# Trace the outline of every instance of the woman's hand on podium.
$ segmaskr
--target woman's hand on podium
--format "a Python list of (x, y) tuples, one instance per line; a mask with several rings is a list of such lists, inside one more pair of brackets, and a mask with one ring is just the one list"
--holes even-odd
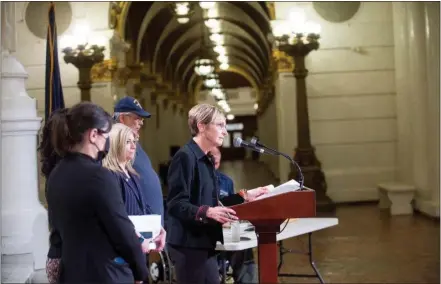
[(246, 194), (245, 201), (248, 202), (255, 200), (258, 197), (269, 192), (269, 190), (266, 186), (264, 187), (260, 187), (246, 191)]
[(207, 209), (206, 215), (207, 217), (216, 221), (222, 224), (236, 220), (238, 220), (238, 216), (237, 218), (236, 213), (233, 209), (225, 207), (218, 206), (216, 207), (211, 207)]

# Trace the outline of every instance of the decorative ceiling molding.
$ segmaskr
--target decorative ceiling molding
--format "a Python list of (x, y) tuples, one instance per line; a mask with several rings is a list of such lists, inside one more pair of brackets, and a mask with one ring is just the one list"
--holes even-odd
[[(256, 62), (251, 59), (247, 54), (240, 50), (233, 48), (226, 48), (230, 60), (235, 57), (239, 58), (245, 62), (255, 71), (259, 78), (263, 78), (264, 67), (261, 62), (259, 67)], [(174, 75), (172, 79), (175, 80), (179, 79), (179, 74), (185, 76), (185, 72), (180, 74), (179, 72), (182, 68), (184, 62), (189, 58), (197, 59), (197, 55), (199, 51), (200, 46), (197, 44), (189, 48), (181, 55), (179, 60), (176, 66), (172, 66), (175, 68)]]
[[(193, 6), (194, 12), (188, 24), (178, 24), (172, 15), (166, 2), (125, 2), (119, 1), (109, 4), (109, 26), (117, 31), (122, 39), (131, 43), (132, 47), (126, 54), (127, 61), (131, 63), (144, 62), (152, 75), (156, 75), (160, 82), (171, 80), (173, 88), (178, 93), (183, 93), (183, 89), (192, 94), (195, 92), (195, 74), (193, 68), (194, 61), (198, 58), (198, 50), (197, 45), (201, 43), (201, 28), (207, 29), (203, 23), (202, 10), (197, 4)], [(221, 20), (221, 32), (224, 36), (224, 45), (228, 54), (230, 67), (227, 72), (231, 72), (235, 68), (241, 72), (235, 72), (246, 78), (257, 91), (263, 84), (264, 80), (272, 72), (272, 66), (289, 66), (288, 61), (278, 54), (278, 58), (273, 58), (274, 53), (266, 36), (272, 31), (269, 20), (275, 17), (274, 2), (261, 3), (257, 2), (217, 2), (218, 15), (215, 19)], [(97, 80), (103, 80), (106, 67), (95, 67)], [(107, 74), (125, 73), (118, 70)]]
[[(217, 72), (219, 73), (226, 72), (230, 72), (238, 74), (244, 77), (251, 85), (254, 91), (255, 90), (259, 90), (259, 87), (256, 81), (246, 72), (240, 67), (232, 65), (226, 70), (222, 70), (218, 69)], [(200, 77), (196, 76), (194, 76), (190, 79), (189, 84), (190, 85), (186, 87), (190, 89), (193, 82), (197, 77), (197, 80), (196, 85), (193, 92), (193, 98), (197, 98), (201, 90), (203, 82)], [(189, 91), (191, 94), (190, 90)]]
[[(229, 62), (230, 68), (227, 70), (230, 70), (231, 66), (235, 66), (240, 68), (248, 73), (248, 77), (254, 78), (253, 79), (253, 81), (256, 82), (256, 85), (261, 85), (263, 82), (259, 80), (259, 78), (255, 71), (251, 69), (249, 69), (249, 66), (242, 60), (236, 58), (232, 58)], [(183, 76), (184, 81), (188, 76), (188, 82), (190, 83), (191, 77), (196, 76), (200, 77), (194, 72), (193, 67), (194, 63), (196, 60), (195, 58), (188, 66), (185, 70), (182, 76)], [(187, 89), (188, 92), (191, 92), (191, 90), (188, 90), (188, 87)], [(186, 84), (188, 85), (186, 86), (191, 86), (191, 84)]]
[(111, 29), (115, 29), (124, 40), (125, 37), (125, 28), (127, 16), (130, 6), (132, 2), (118, 1), (112, 1), (114, 2), (110, 2), (109, 9), (109, 26)]

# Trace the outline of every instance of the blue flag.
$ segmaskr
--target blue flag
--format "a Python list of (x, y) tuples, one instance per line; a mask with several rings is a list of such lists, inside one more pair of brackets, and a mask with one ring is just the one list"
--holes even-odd
[(64, 102), (60, 73), (58, 57), (57, 34), (56, 22), (55, 17), (55, 10), (54, 3), (50, 1), (50, 5), (48, 15), (47, 45), (46, 48), (46, 60), (45, 83), (45, 122), (51, 114), (51, 113), (57, 110), (65, 107)]

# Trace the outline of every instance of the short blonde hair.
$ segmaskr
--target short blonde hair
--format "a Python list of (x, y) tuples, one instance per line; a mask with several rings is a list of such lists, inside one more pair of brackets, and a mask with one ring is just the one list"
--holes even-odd
[[(109, 151), (103, 161), (103, 167), (104, 167), (114, 172), (125, 172), (120, 167), (119, 162), (125, 158), (125, 147), (131, 133), (136, 140), (136, 135), (133, 130), (129, 127), (121, 123), (117, 123), (112, 126), (111, 132), (110, 130), (109, 134), (110, 144)], [(138, 175), (136, 171), (134, 170), (132, 165), (133, 161), (129, 161), (126, 166), (127, 170), (132, 173)]]
[(221, 117), (225, 119), (225, 116), (221, 109), (216, 106), (209, 104), (198, 104), (190, 109), (188, 116), (188, 123), (191, 134), (194, 138), (199, 132), (198, 127), (197, 128), (198, 123), (207, 124), (211, 123)]

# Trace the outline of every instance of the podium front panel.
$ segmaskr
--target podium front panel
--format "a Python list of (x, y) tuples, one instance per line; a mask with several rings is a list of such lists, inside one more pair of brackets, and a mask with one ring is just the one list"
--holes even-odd
[(316, 216), (316, 207), (315, 190), (305, 190), (303, 191), (297, 191), (285, 193), (237, 205), (230, 207), (237, 212), (236, 213), (240, 220), (246, 220), (251, 222), (256, 221), (266, 221), (270, 222), (272, 220), (276, 221), (291, 218), (307, 218)]

